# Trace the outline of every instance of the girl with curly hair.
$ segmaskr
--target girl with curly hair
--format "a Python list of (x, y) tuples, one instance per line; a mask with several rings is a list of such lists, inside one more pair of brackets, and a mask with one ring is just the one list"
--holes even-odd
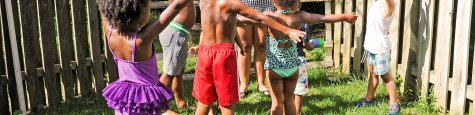
[(173, 96), (172, 92), (159, 81), (158, 69), (152, 41), (157, 38), (160, 32), (164, 30), (180, 11), (183, 8), (189, 4), (192, 0), (176, 0), (165, 9), (157, 20), (147, 24), (150, 14), (151, 0), (96, 0), (101, 14), (104, 31), (108, 38), (106, 38), (115, 61), (118, 67), (119, 79), (114, 82), (109, 84), (102, 92), (102, 94), (111, 108), (115, 110), (115, 114), (159, 114), (166, 113), (175, 114), (169, 108), (169, 101)]

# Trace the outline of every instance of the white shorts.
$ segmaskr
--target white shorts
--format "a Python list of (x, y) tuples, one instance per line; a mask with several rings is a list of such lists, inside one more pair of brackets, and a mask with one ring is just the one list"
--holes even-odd
[(307, 61), (306, 61), (305, 57), (301, 56), (299, 56), (299, 58), (301, 61), (301, 63), (299, 67), (299, 75), (296, 87), (295, 88), (294, 94), (297, 95), (304, 95), (308, 93), (309, 91), (308, 85), (308, 81), (306, 65)]

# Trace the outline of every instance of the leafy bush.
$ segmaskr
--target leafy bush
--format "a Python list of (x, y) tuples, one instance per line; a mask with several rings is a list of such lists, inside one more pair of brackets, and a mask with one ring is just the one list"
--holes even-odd
[(325, 57), (326, 53), (326, 49), (324, 48), (315, 48), (314, 50), (310, 51), (306, 51), (306, 57), (308, 61), (323, 61)]

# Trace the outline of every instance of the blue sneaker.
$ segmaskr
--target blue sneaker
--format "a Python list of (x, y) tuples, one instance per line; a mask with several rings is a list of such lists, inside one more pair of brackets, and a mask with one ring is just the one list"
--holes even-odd
[(389, 114), (392, 115), (396, 115), (400, 113), (400, 109), (401, 109), (399, 104), (393, 105), (395, 104), (390, 104), (389, 109)]
[(361, 101), (357, 103), (356, 102), (356, 107), (361, 107), (365, 106), (374, 105), (376, 101), (374, 99), (369, 101), (363, 98), (362, 101)]

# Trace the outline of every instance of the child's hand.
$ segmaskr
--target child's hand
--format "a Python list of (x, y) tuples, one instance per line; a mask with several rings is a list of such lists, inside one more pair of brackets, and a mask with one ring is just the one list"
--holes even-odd
[(197, 55), (198, 53), (198, 46), (194, 46), (196, 47), (191, 47), (188, 52), (190, 55)]
[(345, 16), (345, 21), (349, 23), (354, 23), (357, 19), (358, 16), (354, 14), (356, 13), (354, 12), (350, 13), (346, 13)]
[(296, 43), (301, 42), (301, 38), (303, 38), (306, 34), (305, 32), (293, 29), (291, 30), (290, 30), (288, 34), (289, 38), (295, 42)]

